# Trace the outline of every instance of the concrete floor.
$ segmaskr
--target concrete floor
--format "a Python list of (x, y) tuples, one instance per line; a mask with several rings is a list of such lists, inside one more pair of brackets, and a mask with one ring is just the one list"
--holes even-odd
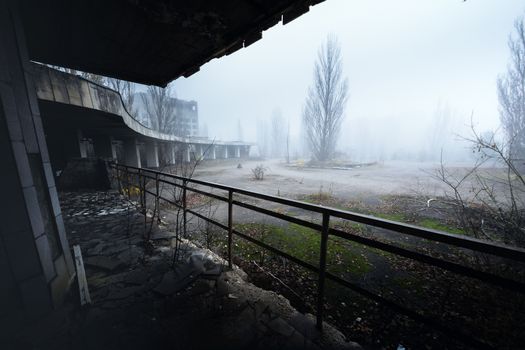
[[(334, 169), (321, 169), (289, 166), (281, 160), (249, 161), (245, 160), (237, 161), (231, 160), (224, 162), (205, 162), (199, 165), (195, 171), (194, 178), (238, 187), (264, 193), (292, 198), (302, 195), (316, 193), (320, 191), (331, 192), (341, 200), (360, 200), (367, 198), (388, 195), (414, 195), (441, 196), (446, 188), (443, 183), (433, 177), (439, 166), (439, 163), (390, 161), (346, 170)], [(263, 181), (254, 180), (251, 169), (260, 164), (266, 168), (265, 177)], [(469, 168), (469, 164), (464, 163), (449, 164), (451, 171), (463, 173)], [(241, 163), (242, 168), (237, 168), (237, 163)], [(464, 189), (468, 189), (468, 182)]]
[(181, 244), (180, 255), (173, 265), (173, 232), (153, 227), (150, 244), (144, 241), (144, 216), (115, 192), (92, 192), (88, 193), (66, 193), (61, 195), (61, 204), (71, 245), (79, 244), (82, 251), (92, 303), (79, 309), (78, 285), (73, 285), (68, 304), (45, 321), (36, 323), (7, 339), (0, 339), (0, 349), (243, 349), (360, 349), (357, 344), (345, 341), (344, 336), (327, 323), (322, 335), (316, 330), (313, 316), (298, 313), (285, 298), (273, 292), (263, 290), (247, 282), (245, 273), (237, 268), (229, 270), (224, 261), (210, 251), (200, 249), (187, 240)]

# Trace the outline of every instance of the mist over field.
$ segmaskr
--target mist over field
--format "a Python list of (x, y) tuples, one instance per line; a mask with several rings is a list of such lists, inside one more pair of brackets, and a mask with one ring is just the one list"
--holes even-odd
[[(308, 88), (312, 83), (314, 65), (318, 50), (329, 34), (335, 35), (340, 43), (344, 76), (348, 79), (349, 96), (337, 146), (341, 157), (357, 161), (377, 161), (393, 159), (420, 160), (437, 160), (442, 147), (446, 160), (471, 161), (468, 145), (458, 141), (458, 135), (469, 136), (471, 120), (479, 134), (498, 130), (499, 118), (496, 79), (506, 70), (508, 59), (507, 43), (515, 18), (524, 11), (523, 2), (516, 0), (502, 2), (449, 0), (443, 1), (357, 1), (331, 0), (313, 7), (309, 13), (284, 26), (280, 24), (264, 32), (263, 39), (233, 55), (214, 60), (202, 67), (200, 72), (188, 78), (180, 78), (172, 84), (178, 98), (199, 101), (199, 123), (210, 138), (233, 140), (240, 138), (255, 143), (261, 140), (261, 125), (266, 122), (269, 130), (274, 110), (279, 109), (284, 120), (290, 123), (291, 153), (296, 157), (308, 159), (302, 128), (302, 113)], [(243, 132), (239, 136), (239, 122)]]

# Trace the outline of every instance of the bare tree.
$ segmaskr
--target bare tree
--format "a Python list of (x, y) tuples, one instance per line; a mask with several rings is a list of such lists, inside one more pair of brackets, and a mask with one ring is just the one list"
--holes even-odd
[(451, 128), (452, 111), (449, 106), (440, 102), (437, 106), (428, 130), (428, 135), (425, 141), (426, 147), (423, 152), (423, 160), (432, 160), (434, 161), (439, 159), (441, 152), (448, 141), (451, 135), (453, 135)]
[(111, 78), (107, 78), (106, 80), (109, 87), (118, 92), (121, 96), (125, 107), (128, 112), (131, 116), (136, 117), (137, 112), (135, 107), (133, 105), (134, 101), (135, 85), (134, 83), (128, 81)]
[(275, 108), (272, 113), (271, 126), (271, 153), (272, 157), (282, 157), (283, 153), (285, 141), (284, 126), (284, 119), (281, 111), (279, 108)]
[(347, 80), (343, 75), (343, 69), (341, 51), (340, 45), (335, 36), (329, 36), (326, 41), (319, 49), (317, 60), (314, 67), (314, 83), (309, 89), (304, 108), (303, 109), (303, 126), (306, 130), (307, 137), (309, 145), (314, 157), (318, 161), (325, 161), (331, 159), (335, 150), (339, 134), (341, 124), (344, 118), (344, 114), (348, 95), (348, 84)]
[(498, 91), (500, 106), (500, 117), (509, 145), (510, 156), (517, 164), (521, 172), (525, 172), (525, 26), (523, 18), (518, 18), (515, 23), (515, 36), (510, 35), (508, 44), (510, 51), (510, 61), (506, 73), (498, 78)]
[(175, 103), (171, 87), (168, 84), (168, 87), (164, 88), (153, 86), (149, 86), (147, 89), (147, 93), (141, 95), (145, 111), (152, 124), (153, 128), (164, 133), (177, 134), (176, 125)]
[[(458, 222), (465, 232), (478, 238), (500, 241), (525, 247), (525, 179), (516, 166), (505, 144), (497, 141), (493, 132), (489, 139), (482, 136), (471, 126), (473, 137), (464, 139), (471, 143), (474, 153), (478, 155), (475, 165), (470, 169), (461, 173), (445, 167), (442, 159), (440, 168), (437, 172), (435, 177), (444, 183), (450, 189), (445, 194), (445, 201), (453, 208)], [(489, 162), (502, 165), (502, 167), (488, 170), (482, 166)]]

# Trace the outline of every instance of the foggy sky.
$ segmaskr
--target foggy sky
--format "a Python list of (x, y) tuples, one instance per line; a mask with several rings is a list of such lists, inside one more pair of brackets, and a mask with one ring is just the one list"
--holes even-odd
[(447, 106), (453, 116), (452, 130), (463, 134), (472, 114), (479, 131), (496, 128), (499, 124), (496, 82), (498, 75), (504, 73), (508, 62), (507, 36), (513, 31), (514, 20), (525, 13), (525, 3), (521, 0), (383, 0), (329, 0), (314, 7), (306, 14), (285, 26), (280, 24), (264, 32), (262, 40), (227, 57), (216, 59), (201, 67), (201, 71), (189, 78), (180, 78), (173, 83), (178, 98), (198, 101), (200, 123), (206, 123), (209, 136), (219, 139), (236, 139), (238, 118), (241, 122), (245, 141), (256, 141), (257, 119), (270, 119), (274, 108), (280, 108), (285, 119), (290, 118), (292, 133), (297, 139), (299, 133), (302, 108), (308, 87), (312, 81), (312, 72), (318, 48), (330, 33), (336, 34), (341, 44), (345, 74), (348, 78), (350, 95), (340, 141), (340, 149), (349, 149), (355, 146), (351, 142), (359, 137), (374, 143), (373, 147), (404, 147), (409, 149), (421, 145), (432, 126), (431, 119), (439, 106)]

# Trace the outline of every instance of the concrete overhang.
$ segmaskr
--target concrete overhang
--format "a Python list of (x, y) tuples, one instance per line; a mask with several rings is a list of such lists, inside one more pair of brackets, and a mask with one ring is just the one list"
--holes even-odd
[(77, 1), (63, 0), (20, 0), (20, 11), (25, 33), (30, 60), (74, 69), (145, 84), (163, 86), (181, 76), (188, 76), (199, 70), (200, 66), (212, 59), (227, 55), (260, 39), (263, 31), (282, 21), (286, 24), (309, 10), (311, 6), (324, 0), (240, 0), (218, 1), (199, 0), (187, 1), (165, 0), (81, 0)]
[(140, 123), (126, 109), (119, 93), (105, 86), (99, 85), (75, 75), (67, 73), (39, 64), (33, 64), (31, 69), (40, 106), (41, 114), (47, 123), (58, 129), (82, 129), (118, 138), (135, 137), (163, 142), (176, 142), (192, 144), (205, 144), (250, 146), (250, 143), (234, 141), (230, 142), (206, 139), (197, 137), (181, 137), (160, 132)]

